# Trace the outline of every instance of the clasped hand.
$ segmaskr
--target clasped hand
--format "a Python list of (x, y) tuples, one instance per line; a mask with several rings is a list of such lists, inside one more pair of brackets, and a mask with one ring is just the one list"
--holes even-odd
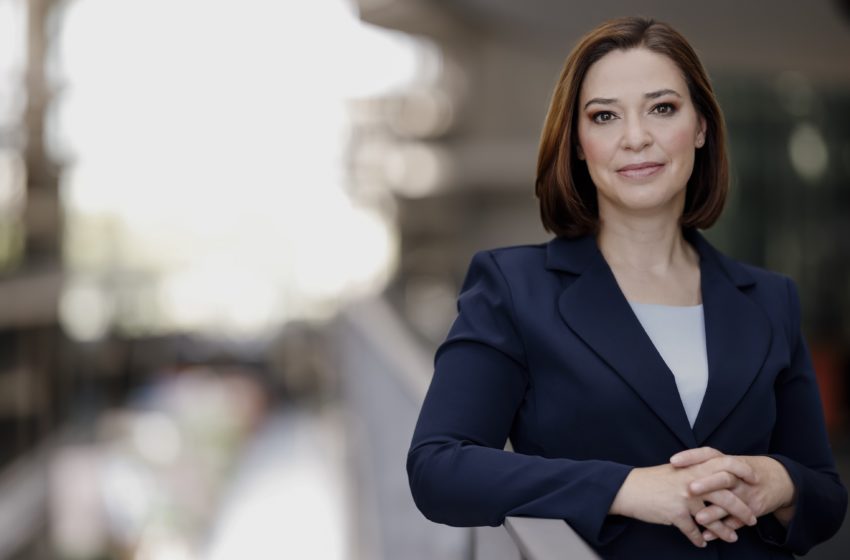
[(745, 525), (755, 525), (757, 517), (773, 512), (785, 525), (793, 513), (794, 486), (784, 467), (777, 461), (769, 457), (757, 456), (730, 456), (711, 448), (705, 447), (685, 451), (674, 455), (668, 464), (632, 470), (612, 503), (611, 512), (654, 523), (675, 525), (695, 546), (704, 547), (707, 541), (718, 538), (727, 542), (737, 541), (735, 530)]

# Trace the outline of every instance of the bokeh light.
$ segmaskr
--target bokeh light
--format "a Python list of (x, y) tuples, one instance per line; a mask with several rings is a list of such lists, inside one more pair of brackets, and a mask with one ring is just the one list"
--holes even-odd
[[(51, 152), (67, 164), (60, 186), (67, 213), (65, 256), (71, 275), (111, 279), (100, 284), (114, 301), (110, 326), (151, 333), (188, 330), (254, 336), (290, 320), (327, 317), (345, 300), (381, 290), (393, 273), (399, 244), (392, 215), (366, 201), (352, 199), (346, 189), (344, 165), (348, 135), (347, 100), (402, 88), (435, 64), (425, 47), (411, 39), (363, 25), (344, 1), (290, 4), (267, 0), (77, 0), (68, 7), (56, 54), (64, 84), (51, 119)], [(99, 331), (74, 318), (81, 311), (72, 292), (62, 322), (72, 335), (87, 340)]]

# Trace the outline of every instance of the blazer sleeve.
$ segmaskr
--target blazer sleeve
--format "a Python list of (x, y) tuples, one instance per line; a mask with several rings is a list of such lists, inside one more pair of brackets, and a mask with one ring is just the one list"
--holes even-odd
[(529, 379), (525, 349), (518, 329), (509, 288), (492, 253), (480, 252), (473, 259), (458, 300), (458, 316), (435, 358), (435, 371), (416, 426), (407, 462), (410, 487), (416, 505), (429, 520), (456, 526), (500, 525), (506, 516), (523, 516), (564, 519), (589, 543), (599, 546), (613, 539), (627, 523), (625, 518), (608, 515), (611, 503), (632, 467), (604, 460), (575, 460), (527, 455), (503, 450), (517, 412), (526, 395)]
[(808, 349), (800, 330), (800, 306), (798, 293), (793, 283), (787, 278), (787, 284), (791, 322), (791, 359), (789, 368), (778, 377), (775, 388), (776, 394), (777, 418), (771, 441), (769, 455), (784, 465), (795, 486), (796, 494), (794, 515), (787, 528), (782, 527), (772, 515), (761, 518), (758, 528), (762, 538), (773, 544), (781, 546), (799, 555), (805, 554), (810, 548), (834, 535), (842, 524), (847, 507), (847, 490), (842, 484), (836, 470), (826, 430), (818, 388)]

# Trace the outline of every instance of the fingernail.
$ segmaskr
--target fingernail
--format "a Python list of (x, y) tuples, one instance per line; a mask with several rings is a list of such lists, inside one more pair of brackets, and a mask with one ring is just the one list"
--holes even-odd
[(730, 536), (731, 541), (734, 542), (738, 540), (737, 534), (734, 532), (732, 532)]
[(703, 487), (701, 484), (697, 483), (693, 483), (691, 486), (692, 491), (697, 493), (702, 491)]
[(703, 536), (704, 540), (707, 541), (711, 541), (717, 538), (713, 533), (705, 533)]
[(756, 525), (757, 523), (757, 518), (754, 516), (752, 516), (749, 521), (749, 525), (752, 526)]

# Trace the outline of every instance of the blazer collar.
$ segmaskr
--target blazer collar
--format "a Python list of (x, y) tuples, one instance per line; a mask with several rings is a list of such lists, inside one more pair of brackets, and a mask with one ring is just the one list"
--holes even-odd
[(592, 235), (575, 238), (556, 237), (547, 244), (546, 261), (546, 269), (560, 270), (574, 274), (580, 274), (595, 261), (602, 257), (595, 239)]
[[(591, 234), (583, 237), (574, 238), (556, 237), (547, 244), (546, 267), (553, 270), (560, 270), (574, 274), (580, 274), (597, 259), (602, 258), (595, 239)], [(700, 256), (701, 260), (710, 259), (714, 265), (719, 266), (736, 287), (747, 287), (755, 284), (754, 278), (741, 264), (721, 253), (708, 242), (697, 229), (686, 229), (683, 234)]]
[(625, 380), (687, 448), (695, 447), (703, 443), (734, 408), (751, 384), (765, 359), (771, 336), (771, 325), (764, 312), (742, 289), (755, 284), (755, 280), (744, 267), (713, 248), (697, 231), (685, 231), (686, 237), (700, 255), (701, 283), (709, 373), (708, 387), (693, 429), (689, 424), (672, 374), (637, 319), (592, 236), (574, 239), (556, 238), (547, 245), (547, 268), (568, 272), (577, 276), (560, 295), (558, 305), (562, 317), (569, 327)]

